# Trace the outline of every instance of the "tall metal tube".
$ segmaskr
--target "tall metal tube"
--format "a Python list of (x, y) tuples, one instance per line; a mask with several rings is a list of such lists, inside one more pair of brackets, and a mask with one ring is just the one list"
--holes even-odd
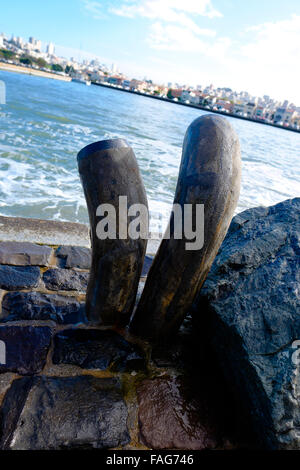
[[(176, 239), (176, 229), (178, 233), (178, 224), (173, 212), (169, 222), (170, 239), (163, 239), (150, 271), (138, 306), (131, 324), (131, 331), (150, 340), (163, 341), (177, 331), (190, 308), (197, 292), (201, 287), (210, 269), (212, 263), (226, 234), (239, 198), (241, 171), (240, 149), (237, 135), (227, 120), (217, 115), (206, 115), (193, 121), (187, 130), (184, 141), (181, 164), (174, 202), (181, 207), (183, 217), (189, 218), (189, 210), (193, 208), (193, 227), (195, 228), (196, 205), (204, 205), (204, 243), (201, 249), (191, 249), (189, 240), (184, 230), (181, 239)], [(191, 205), (188, 210), (185, 204)]]
[[(147, 207), (147, 199), (136, 158), (133, 151), (126, 141), (121, 139), (111, 139), (97, 142), (87, 146), (80, 151), (77, 157), (80, 176), (87, 204), (90, 223), (92, 251), (92, 263), (86, 298), (86, 307), (88, 319), (95, 323), (109, 325), (119, 324), (124, 326), (128, 323), (133, 309), (147, 243), (147, 239), (132, 239), (126, 233), (131, 219), (126, 217), (127, 209), (134, 204), (142, 204)], [(109, 204), (112, 208), (111, 215), (115, 210), (116, 218), (116, 238), (99, 239), (98, 223), (103, 219), (107, 212), (99, 210), (99, 206), (108, 208), (102, 204)], [(122, 209), (120, 205), (120, 195), (122, 200)], [(106, 230), (114, 229), (113, 225)]]

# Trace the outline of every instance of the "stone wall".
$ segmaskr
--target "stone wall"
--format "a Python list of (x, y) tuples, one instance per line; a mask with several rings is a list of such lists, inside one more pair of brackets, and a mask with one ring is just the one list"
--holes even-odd
[[(113, 330), (89, 325), (86, 318), (84, 304), (91, 257), (89, 247), (77, 245), (82, 238), (77, 233), (87, 229), (73, 226), (77, 236), (75, 245), (59, 245), (43, 244), (42, 241), (53, 241), (47, 231), (31, 230), (29, 220), (16, 219), (17, 226), (10, 217), (7, 221), (10, 232), (9, 242), (4, 226), (7, 218), (1, 218), (4, 241), (0, 242), (0, 286), (1, 290), (0, 345), (5, 345), (5, 364), (0, 364), (0, 440), (2, 449), (116, 448), (129, 449), (201, 449), (232, 447), (232, 431), (225, 424), (223, 398), (215, 403), (215, 382), (220, 380), (219, 376), (212, 377), (198, 357), (196, 361), (201, 370), (200, 376), (195, 376), (192, 343), (196, 344), (188, 320), (184, 325), (174, 345), (166, 350), (160, 349), (150, 350), (150, 346), (129, 335), (128, 330)], [(139, 289), (139, 296), (153, 257), (147, 254)], [(26, 226), (26, 242), (20, 242), (20, 228)], [(56, 242), (59, 238), (59, 223), (55, 223)], [(61, 233), (64, 240), (65, 225), (61, 223)], [(68, 241), (72, 240), (72, 230), (68, 230)]]

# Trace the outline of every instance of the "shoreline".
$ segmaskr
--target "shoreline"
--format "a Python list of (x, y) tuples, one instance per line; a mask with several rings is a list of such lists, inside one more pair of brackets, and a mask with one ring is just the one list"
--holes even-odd
[(13, 64), (8, 64), (4, 62), (0, 62), (0, 70), (11, 72), (19, 73), (29, 75), (37, 76), (52, 79), (68, 82), (72, 81), (71, 80), (71, 77), (67, 76), (60, 75), (53, 72), (47, 72), (40, 70), (28, 67), (21, 66)]
[[(178, 105), (201, 110), (209, 113), (213, 113), (242, 120), (265, 125), (293, 132), (300, 133), (300, 130), (293, 128), (258, 120), (252, 118), (241, 116), (236, 114), (223, 112), (218, 110), (208, 109), (204, 106), (177, 101), (137, 91), (129, 90), (121, 87), (117, 87), (93, 81), (90, 83), (93, 85), (133, 94)], [(67, 82), (71, 82), (72, 78), (68, 76), (64, 76), (51, 72), (46, 72), (28, 67), (21, 66), (13, 64), (9, 64), (0, 61), (0, 70), (17, 73), (42, 77)]]
[(124, 92), (138, 95), (153, 99), (171, 103), (192, 108), (199, 109), (208, 113), (213, 113), (222, 115), (226, 117), (230, 117), (252, 122), (265, 125), (271, 126), (277, 128), (294, 132), (300, 133), (300, 130), (289, 127), (285, 127), (277, 124), (266, 122), (246, 117), (231, 113), (228, 113), (211, 109), (207, 109), (206, 107), (199, 105), (186, 103), (184, 102), (176, 101), (158, 96), (152, 95), (138, 91), (128, 90), (121, 87), (117, 87), (105, 84), (106, 83), (100, 83), (92, 81), (91, 84), (93, 85), (100, 86), (111, 89)]

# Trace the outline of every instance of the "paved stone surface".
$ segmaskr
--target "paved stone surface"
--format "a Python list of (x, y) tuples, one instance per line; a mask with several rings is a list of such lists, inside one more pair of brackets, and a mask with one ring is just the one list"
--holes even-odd
[(210, 337), (223, 369), (237, 401), (246, 412), (251, 421), (256, 434), (258, 444), (265, 448), (278, 449), (300, 449), (300, 364), (296, 340), (300, 340), (300, 300), (299, 296), (300, 274), (300, 198), (286, 201), (271, 207), (251, 209), (237, 215), (233, 220), (231, 226), (199, 296), (197, 310), (194, 314), (194, 325), (199, 324), (199, 343), (201, 343), (201, 332)]
[(6, 317), (1, 321), (37, 320), (51, 320), (61, 324), (75, 324), (81, 322), (86, 322), (85, 311), (84, 304), (77, 301), (74, 297), (64, 296), (53, 294), (45, 294), (37, 292), (12, 292), (5, 295), (2, 302), (2, 315)]
[(60, 268), (74, 268), (89, 269), (91, 265), (91, 250), (85, 247), (67, 246), (60, 246), (56, 251), (56, 255), (60, 260)]
[(16, 372), (22, 375), (28, 375), (41, 372), (45, 364), (47, 355), (51, 340), (51, 330), (49, 327), (17, 326), (0, 326), (0, 339), (5, 345), (5, 364), (0, 362), (0, 373), (7, 372)]
[(89, 277), (89, 273), (85, 272), (80, 272), (68, 269), (62, 269), (58, 268), (56, 269), (50, 269), (45, 272), (43, 276), (43, 280), (47, 289), (56, 291), (61, 290), (69, 291), (72, 290), (81, 292), (85, 292), (87, 287)]
[(139, 347), (128, 342), (121, 336), (113, 331), (109, 330), (104, 331), (93, 329), (88, 330), (84, 329), (71, 329), (58, 332), (54, 338), (54, 345), (53, 364), (71, 364), (79, 366), (86, 369), (97, 369), (104, 370), (108, 368), (114, 371), (125, 371), (140, 370), (145, 368), (145, 358)]
[(212, 449), (217, 447), (219, 439), (218, 434), (214, 425), (211, 421), (206, 404), (198, 400), (194, 397), (190, 397), (185, 389), (184, 381), (180, 378), (163, 377), (151, 380), (145, 380), (138, 389), (139, 417), (140, 431), (143, 442), (149, 447), (155, 449), (174, 449), (195, 450)]
[(6, 290), (13, 290), (33, 288), (38, 286), (40, 278), (40, 271), (38, 267), (30, 266), (24, 267), (20, 267), (1, 265), (0, 268), (0, 288)]
[(0, 216), (0, 241), (12, 241), (27, 242), (58, 246), (63, 244), (70, 245), (85, 246), (90, 247), (89, 229), (87, 225), (65, 222), (17, 217), (8, 217)]
[(1, 412), (0, 435), (2, 435), (1, 445), (2, 449), (25, 450), (74, 449), (96, 449), (111, 448), (127, 444), (130, 440), (127, 428), (127, 409), (122, 397), (120, 384), (117, 379), (102, 379), (89, 376), (78, 376), (76, 377), (46, 377), (22, 378), (14, 381), (3, 402)]
[(42, 246), (30, 243), (23, 242), (0, 242), (0, 264), (5, 264), (19, 266), (26, 266), (30, 265), (41, 266), (48, 266), (52, 252), (52, 248), (46, 246)]

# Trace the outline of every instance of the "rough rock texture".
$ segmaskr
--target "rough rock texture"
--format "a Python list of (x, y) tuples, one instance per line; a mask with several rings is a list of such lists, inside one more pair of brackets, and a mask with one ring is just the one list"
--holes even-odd
[(138, 346), (129, 343), (121, 336), (113, 331), (109, 330), (104, 331), (93, 329), (69, 329), (61, 332), (56, 335), (54, 339), (54, 345), (53, 364), (59, 364), (63, 363), (77, 365), (86, 369), (97, 369), (104, 370), (109, 368), (114, 371), (125, 371), (140, 370), (145, 368), (145, 358), (141, 350)]
[(0, 374), (0, 407), (2, 402), (2, 401), (6, 393), (14, 379), (18, 377), (16, 374), (8, 372), (9, 373), (6, 373)]
[(67, 246), (60, 246), (56, 251), (56, 255), (60, 260), (60, 268), (74, 268), (89, 269), (91, 265), (91, 250), (85, 247)]
[(19, 326), (0, 326), (0, 340), (3, 341), (6, 347), (6, 364), (0, 364), (0, 373), (7, 372), (16, 372), (22, 375), (28, 375), (40, 372), (44, 367), (51, 339), (51, 329), (47, 327)]
[(189, 396), (188, 392), (185, 387), (184, 380), (180, 377), (175, 378), (167, 377), (163, 377), (152, 380), (145, 380), (138, 389), (139, 415), (140, 430), (142, 439), (148, 447), (158, 449), (184, 449), (199, 450), (216, 448), (218, 444), (218, 431), (211, 419), (211, 414), (206, 403)]
[(0, 268), (0, 289), (11, 290), (26, 289), (30, 288), (37, 287), (40, 279), (40, 271), (38, 267), (26, 266), (28, 267), (18, 267), (2, 265)]
[(195, 324), (199, 325), (199, 343), (202, 335), (212, 338), (214, 347), (229, 383), (247, 416), (251, 418), (258, 442), (263, 448), (300, 449), (300, 382), (299, 355), (295, 355), (297, 344), (293, 342), (300, 339), (300, 301), (299, 296), (300, 274), (300, 198), (286, 201), (269, 208), (258, 208), (245, 211), (234, 218), (229, 231), (197, 300), (197, 310), (194, 314)]
[(73, 297), (69, 297), (53, 294), (45, 294), (37, 292), (10, 292), (5, 295), (2, 302), (2, 315), (6, 317), (1, 321), (37, 320), (52, 320), (59, 324), (70, 324), (82, 322), (86, 322), (84, 303), (80, 303)]
[(111, 448), (126, 444), (130, 440), (127, 428), (127, 409), (123, 400), (118, 379), (101, 379), (90, 376), (79, 376), (75, 377), (45, 377), (23, 378), (14, 381), (4, 400), (0, 414), (0, 432), (2, 449), (22, 450)]
[(74, 271), (69, 269), (62, 269), (59, 268), (55, 269), (50, 269), (43, 274), (43, 280), (47, 289), (52, 290), (63, 290), (67, 291), (72, 290), (81, 292), (85, 292), (87, 287), (89, 277), (89, 273), (85, 272)]
[(37, 266), (48, 266), (52, 252), (52, 248), (31, 243), (25, 242), (0, 242), (0, 264), (4, 264), (20, 266), (36, 265)]

